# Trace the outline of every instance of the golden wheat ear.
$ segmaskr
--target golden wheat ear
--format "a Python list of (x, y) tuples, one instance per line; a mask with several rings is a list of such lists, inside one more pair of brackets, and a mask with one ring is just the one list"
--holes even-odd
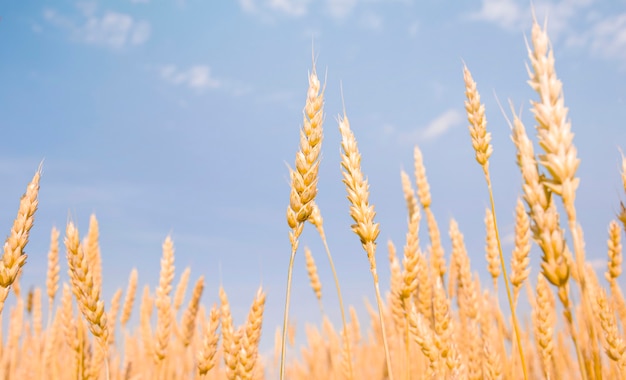
[(324, 93), (316, 73), (315, 64), (313, 64), (313, 69), (309, 76), (309, 86), (304, 111), (303, 126), (300, 132), (300, 146), (295, 158), (295, 169), (290, 169), (291, 187), (289, 205), (287, 209), (287, 222), (290, 229), (289, 235), (291, 250), (288, 273), (283, 325), (283, 330), (280, 371), (280, 380), (284, 379), (287, 331), (292, 277), (293, 265), (298, 246), (299, 238), (303, 230), (305, 222), (310, 219), (314, 206), (314, 201), (317, 194), (317, 188), (322, 138), (323, 111)]
[(381, 298), (375, 257), (376, 249), (376, 240), (379, 234), (379, 224), (374, 222), (375, 211), (373, 205), (369, 205), (369, 186), (361, 171), (361, 157), (354, 134), (351, 130), (349, 121), (344, 111), (344, 116), (339, 118), (339, 127), (342, 139), (341, 146), (342, 151), (341, 160), (342, 173), (350, 204), (350, 214), (354, 222), (352, 229), (359, 238), (368, 258), (371, 273), (373, 277), (379, 313), (379, 318), (382, 332), (382, 336), (385, 352), (389, 380), (393, 380), (393, 374), (388, 342), (383, 314), (384, 305)]

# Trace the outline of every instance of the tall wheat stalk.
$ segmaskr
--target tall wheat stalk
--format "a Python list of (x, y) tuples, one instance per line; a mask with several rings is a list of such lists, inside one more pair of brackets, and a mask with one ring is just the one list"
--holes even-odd
[(342, 138), (342, 159), (341, 163), (343, 179), (351, 206), (350, 213), (355, 223), (351, 227), (360, 239), (370, 264), (370, 270), (373, 277), (383, 341), (389, 379), (393, 380), (393, 375), (389, 347), (383, 315), (383, 304), (381, 298), (375, 257), (376, 247), (376, 242), (379, 232), (379, 224), (374, 222), (375, 211), (373, 205), (369, 205), (369, 186), (361, 171), (361, 158), (354, 135), (350, 128), (349, 121), (344, 111), (344, 116), (339, 118), (339, 127)]

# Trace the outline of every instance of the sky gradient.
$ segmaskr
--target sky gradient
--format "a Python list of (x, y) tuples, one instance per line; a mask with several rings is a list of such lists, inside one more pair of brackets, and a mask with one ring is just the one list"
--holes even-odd
[[(241, 323), (260, 283), (268, 293), (263, 347), (271, 348), (274, 328), (281, 325), (290, 245), (285, 214), (289, 196), (288, 165), (294, 165), (313, 49), (318, 72), (325, 85), (325, 118), (318, 200), (346, 302), (356, 306), (364, 324), (367, 319), (363, 298), (375, 301), (368, 262), (352, 230), (340, 168), (340, 140), (337, 119), (344, 105), (362, 155), (362, 169), (370, 183), (371, 196), (381, 228), (377, 255), (383, 292), (388, 289), (387, 241), (391, 239), (401, 252), (406, 231), (407, 215), (400, 182), (400, 169), (413, 173), (413, 147), (421, 146), (436, 214), (449, 255), (448, 225), (452, 216), (459, 222), (473, 265), (488, 288), (484, 248), (484, 214), (489, 202), (482, 172), (474, 157), (464, 112), (463, 61), (471, 71), (483, 100), (494, 149), (490, 164), (504, 252), (511, 255), (515, 199), (522, 193), (506, 116), (510, 118), (509, 101), (521, 112), (529, 135), (534, 136), (534, 124), (528, 105), (536, 96), (528, 85), (526, 43), (532, 23), (531, 2), (514, 0), (450, 1), (327, 0), (135, 1), (46, 1), (12, 2), (0, 6), (0, 230), (9, 232), (21, 196), (40, 162), (44, 159), (38, 210), (21, 287), (44, 286), (50, 230), (54, 225), (63, 232), (70, 218), (84, 235), (92, 212), (99, 218), (105, 300), (125, 285), (132, 267), (138, 267), (140, 286), (157, 287), (162, 243), (169, 233), (175, 242), (177, 277), (187, 265), (192, 267), (191, 281), (204, 274), (206, 282), (203, 304), (216, 303), (220, 283), (231, 298), (235, 323)], [(547, 23), (581, 164), (577, 206), (586, 241), (587, 256), (601, 274), (605, 269), (607, 229), (625, 195), (619, 178), (620, 148), (626, 149), (626, 1), (571, 0), (533, 2), (538, 19)], [(302, 250), (296, 260), (291, 314), (301, 333), (304, 322), (319, 323), (321, 317), (306, 275)], [(320, 269), (325, 309), (339, 327), (339, 314), (330, 271), (318, 236), (308, 224), (299, 246), (310, 246)], [(535, 283), (540, 253), (534, 247), (531, 280)], [(422, 248), (429, 242), (422, 222)], [(66, 264), (62, 259), (62, 280), (67, 281)]]

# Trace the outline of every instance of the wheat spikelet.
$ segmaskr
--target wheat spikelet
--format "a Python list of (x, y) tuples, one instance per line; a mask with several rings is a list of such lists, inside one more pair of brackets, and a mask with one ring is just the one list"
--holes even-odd
[(497, 238), (496, 240), (495, 223), (493, 213), (490, 209), (486, 209), (485, 221), (486, 229), (486, 257), (488, 265), (488, 270), (492, 278), (495, 292), (497, 290), (497, 280), (500, 274), (501, 266)]
[(535, 335), (539, 349), (543, 372), (545, 378), (550, 378), (552, 373), (552, 359), (554, 348), (554, 340), (553, 333), (556, 317), (554, 313), (554, 304), (555, 304), (551, 290), (549, 288), (545, 278), (542, 274), (538, 274), (536, 306), (533, 309), (533, 317), (535, 328)]
[(323, 311), (321, 300), (322, 295), (321, 288), (322, 288), (317, 269), (314, 259), (309, 248), (305, 246), (304, 253), (305, 251), (305, 256), (307, 271), (309, 277), (310, 285), (313, 290), (320, 305), (320, 309)]
[(182, 318), (182, 341), (184, 346), (188, 347), (191, 343), (196, 327), (196, 322), (200, 300), (204, 289), (204, 277), (202, 275), (196, 282), (193, 289), (191, 298)]
[(93, 273), (94, 285), (100, 288), (102, 287), (102, 270), (101, 257), (99, 243), (99, 225), (95, 215), (91, 213), (88, 232), (83, 245), (87, 259)]
[(309, 87), (304, 112), (303, 128), (300, 132), (300, 148), (296, 155), (295, 170), (290, 170), (291, 178), (291, 185), (290, 204), (287, 211), (287, 220), (291, 229), (290, 238), (294, 246), (302, 230), (302, 225), (310, 216), (313, 210), (313, 202), (317, 193), (319, 163), (322, 139), (323, 107), (324, 94), (320, 87), (320, 83), (316, 73), (315, 66), (309, 76)]
[(163, 255), (161, 261), (161, 268), (159, 281), (159, 285), (156, 290), (157, 324), (155, 335), (155, 344), (154, 349), (155, 359), (159, 362), (165, 359), (169, 342), (173, 319), (170, 296), (174, 274), (174, 247), (171, 239), (168, 235), (163, 244)]
[(137, 286), (138, 276), (138, 271), (134, 267), (129, 276), (128, 286), (126, 290), (124, 303), (122, 309), (122, 313), (120, 318), (120, 322), (122, 326), (126, 326), (131, 315), (135, 298)]
[(448, 360), (452, 341), (452, 330), (449, 300), (448, 300), (440, 278), (436, 278), (433, 290), (433, 327), (434, 335), (433, 340), (438, 352), (444, 362)]
[(482, 166), (486, 176), (488, 171), (488, 160), (493, 151), (491, 143), (491, 134), (487, 132), (486, 127), (485, 109), (483, 104), (480, 103), (480, 96), (477, 90), (476, 84), (469, 71), (465, 65), (463, 69), (464, 74), (465, 90), (466, 99), (465, 106), (469, 123), (469, 129), (477, 162)]
[(353, 231), (358, 236), (367, 255), (374, 282), (385, 351), (389, 379), (393, 380), (390, 357), (382, 311), (382, 302), (379, 289), (375, 258), (376, 242), (379, 232), (379, 224), (374, 222), (375, 211), (373, 205), (369, 205), (369, 186), (361, 171), (361, 158), (354, 135), (350, 128), (349, 121), (344, 111), (343, 117), (339, 117), (339, 127), (342, 139), (341, 146), (342, 150), (341, 159), (343, 182), (345, 184), (350, 204), (350, 214), (355, 223), (351, 227)]
[(94, 283), (90, 265), (88, 259), (80, 245), (79, 234), (73, 223), (69, 222), (66, 229), (65, 245), (66, 245), (69, 274), (72, 286), (72, 290), (76, 298), (80, 311), (88, 322), (90, 331), (98, 340), (102, 350), (106, 351), (109, 333), (106, 313), (104, 309), (104, 303), (100, 298), (100, 288)]
[(408, 299), (416, 292), (418, 285), (418, 279), (419, 261), (421, 257), (421, 254), (419, 246), (419, 225), (421, 217), (417, 206), (410, 216), (408, 231), (406, 235), (406, 242), (404, 248), (403, 267), (404, 269), (402, 275), (403, 285), (401, 289), (400, 296), (403, 303)]
[(5, 301), (8, 295), (8, 289), (16, 280), (23, 265), (25, 264), (27, 256), (23, 251), (28, 242), (30, 230), (34, 222), (34, 215), (38, 206), (38, 201), (39, 183), (41, 172), (41, 165), (29, 184), (25, 193), (21, 198), (17, 216), (13, 223), (10, 233), (3, 247), (3, 255), (0, 261), (0, 302), (0, 315)]
[[(59, 231), (53, 226), (51, 233), (50, 249), (48, 255), (48, 265), (46, 281), (47, 294), (49, 301), (49, 310), (52, 310), (56, 293), (58, 291), (60, 266), (59, 263), (59, 249), (58, 247)], [(49, 313), (50, 317), (53, 313)]]
[(176, 313), (179, 311), (183, 303), (185, 294), (188, 284), (191, 272), (191, 268), (187, 267), (183, 272), (180, 277), (174, 293), (173, 303), (173, 307)]
[(514, 298), (516, 305), (519, 294), (522, 285), (530, 273), (529, 263), (530, 261), (529, 255), (531, 247), (530, 234), (530, 222), (521, 199), (518, 199), (516, 206), (515, 239), (515, 245), (512, 255), (511, 270), (512, 268), (511, 281), (513, 286)]
[[(561, 81), (557, 78), (554, 68), (554, 56), (547, 33), (534, 20), (532, 29), (531, 40), (534, 49), (528, 48), (528, 53), (532, 68), (528, 70), (530, 86), (539, 94), (540, 100), (532, 102), (533, 107), (532, 111), (538, 124), (536, 127), (539, 143), (546, 154), (539, 155), (539, 161), (548, 171), (552, 177), (543, 182), (552, 191), (562, 196), (568, 214), (574, 213), (573, 204), (579, 181), (575, 176), (580, 161), (576, 156), (576, 148), (572, 145), (573, 136), (570, 123), (567, 119), (568, 109), (564, 106), (564, 102)], [(576, 218), (570, 216), (571, 220)]]
[(450, 223), (450, 235), (452, 242), (452, 254), (455, 259), (457, 267), (459, 292), (459, 307), (463, 309), (463, 313), (470, 319), (476, 319), (478, 315), (478, 296), (472, 276), (471, 272), (470, 261), (465, 247), (463, 235), (459, 230), (457, 223), (453, 218)]
[(261, 329), (266, 296), (262, 289), (263, 288), (259, 288), (249, 312), (248, 317), (244, 326), (241, 338), (238, 359), (238, 374), (242, 380), (252, 380), (257, 364), (258, 347), (261, 336)]
[(219, 338), (217, 331), (220, 320), (220, 313), (216, 305), (213, 305), (212, 309), (210, 310), (209, 319), (203, 335), (203, 342), (197, 356), (197, 361), (198, 371), (200, 375), (206, 375), (215, 365), (215, 356), (217, 349)]
[(409, 214), (409, 219), (411, 218), (414, 212), (419, 211), (419, 207), (417, 201), (415, 191), (412, 186), (411, 181), (407, 173), (402, 169), (401, 176), (402, 188), (407, 206), (407, 210)]
[(141, 337), (145, 352), (150, 353), (150, 354), (154, 352), (154, 341), (151, 324), (151, 318), (153, 310), (154, 304), (153, 306), (154, 301), (150, 294), (150, 289), (148, 285), (146, 285), (143, 290), (141, 303), (140, 308), (140, 329)]
[(114, 294), (111, 300), (109, 310), (107, 311), (108, 323), (109, 336), (109, 340), (108, 344), (111, 346), (115, 345), (115, 332), (117, 317), (119, 310), (122, 294), (122, 289), (118, 289)]
[[(279, 379), (284, 379), (286, 342), (293, 264), (298, 245), (298, 239), (302, 232), (304, 224), (310, 217), (314, 208), (314, 202), (317, 191), (318, 176), (321, 146), (323, 135), (322, 127), (323, 121), (323, 105), (324, 91), (320, 87), (320, 83), (316, 73), (315, 64), (313, 64), (313, 69), (309, 76), (309, 86), (305, 105), (302, 130), (300, 132), (300, 148), (296, 155), (295, 170), (290, 169), (291, 184), (290, 197), (290, 203), (287, 209), (287, 222), (290, 228), (289, 237), (291, 245), (291, 252), (288, 273), (286, 297), (284, 315), (280, 372)], [(342, 307), (342, 316), (345, 326), (345, 318)]]
[(233, 325), (232, 316), (230, 309), (230, 304), (227, 296), (223, 288), (220, 286), (219, 295), (221, 304), (220, 309), (220, 314), (222, 338), (223, 359), (226, 366), (226, 377), (230, 380), (237, 378), (237, 369), (239, 350), (239, 343), (242, 331), (236, 331)]
[(402, 332), (404, 329), (405, 314), (401, 296), (403, 285), (402, 271), (397, 257), (395, 247), (390, 240), (388, 243), (390, 270), (391, 275), (390, 278), (390, 283), (389, 304), (391, 309), (391, 313), (396, 331)]
[(414, 163), (418, 197), (426, 214), (428, 231), (431, 244), (431, 261), (433, 268), (442, 279), (446, 271), (446, 264), (444, 256), (444, 251), (441, 242), (440, 232), (435, 218), (430, 208), (432, 202), (429, 185), (427, 179), (421, 151), (417, 146), (414, 149)]
[(626, 344), (618, 331), (614, 313), (607, 299), (604, 289), (598, 288), (596, 292), (595, 296), (600, 315), (600, 322), (605, 339), (602, 342), (606, 353), (609, 358), (619, 364), (622, 375), (626, 373), (626, 357), (625, 353), (626, 349)]
[(348, 199), (350, 202), (350, 214), (355, 223), (351, 226), (353, 231), (360, 239), (363, 247), (367, 254), (371, 270), (375, 270), (376, 265), (375, 260), (375, 251), (376, 239), (379, 233), (379, 224), (374, 222), (375, 211), (373, 206), (369, 204), (369, 186), (367, 181), (363, 176), (360, 166), (361, 162), (361, 156), (358, 150), (356, 140), (350, 128), (349, 119), (345, 116), (339, 118), (339, 126), (342, 138), (342, 163), (341, 161), (343, 179), (348, 195)]
[(609, 258), (607, 271), (605, 274), (606, 279), (610, 282), (616, 280), (620, 276), (622, 268), (622, 256), (621, 233), (620, 229), (616, 221), (611, 221), (609, 226), (608, 253)]
[(428, 324), (427, 320), (414, 307), (409, 314), (409, 327), (411, 335), (418, 345), (419, 345), (422, 352), (429, 360), (429, 373), (426, 375), (435, 376), (440, 375), (440, 366), (439, 362), (440, 358), (440, 353), (434, 341), (434, 335)]

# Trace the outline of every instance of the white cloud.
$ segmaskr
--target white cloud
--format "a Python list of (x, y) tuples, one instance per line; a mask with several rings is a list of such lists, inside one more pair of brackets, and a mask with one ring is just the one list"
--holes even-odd
[(106, 45), (115, 48), (122, 48), (128, 44), (137, 45), (144, 43), (150, 37), (150, 25), (144, 21), (136, 22), (131, 16), (124, 14), (112, 12), (108, 12), (101, 18), (91, 17), (81, 29), (82, 33), (81, 38), (84, 42), (99, 45)]
[(356, 6), (357, 0), (327, 0), (327, 4), (330, 15), (335, 18), (340, 19), (346, 17), (350, 13), (351, 13), (355, 6)]
[(421, 138), (424, 140), (431, 140), (436, 138), (442, 135), (449, 130), (449, 129), (462, 122), (463, 118), (460, 112), (455, 109), (449, 109), (435, 119), (425, 128), (421, 130)]
[(290, 16), (296, 17), (305, 15), (307, 13), (309, 0), (268, 0), (268, 7), (273, 10), (278, 11)]
[(108, 11), (101, 17), (96, 16), (96, 9), (93, 3), (89, 3), (85, 2), (78, 5), (82, 12), (85, 19), (81, 26), (70, 18), (50, 9), (44, 11), (44, 18), (51, 24), (57, 27), (68, 31), (74, 40), (89, 44), (106, 46), (111, 48), (118, 49), (123, 48), (129, 45), (138, 45), (142, 44), (148, 40), (150, 36), (151, 30), (150, 24), (146, 21), (136, 21), (131, 15)]
[(209, 66), (205, 65), (199, 65), (193, 66), (185, 70), (178, 69), (175, 65), (168, 65), (161, 67), (160, 72), (161, 77), (168, 82), (173, 84), (186, 86), (192, 89), (199, 90), (219, 88), (221, 86), (221, 82), (211, 75), (211, 70)]
[(516, 29), (519, 27), (521, 19), (523, 13), (518, 4), (513, 0), (483, 0), (482, 5), (480, 10), (469, 15), (470, 19), (489, 22), (497, 24), (500, 27), (506, 29)]
[(611, 17), (602, 18), (592, 25), (588, 31), (572, 38), (569, 43), (587, 46), (593, 55), (601, 57), (605, 59), (614, 59), (620, 61), (623, 66), (626, 67), (626, 13), (622, 13)]
[[(449, 109), (441, 114), (424, 127), (407, 133), (399, 132), (397, 136), (398, 141), (403, 144), (415, 144), (424, 142), (434, 140), (446, 133), (450, 129), (460, 124), (464, 120), (462, 115), (457, 109)], [(397, 132), (393, 126), (384, 125), (384, 132), (386, 135)]]

